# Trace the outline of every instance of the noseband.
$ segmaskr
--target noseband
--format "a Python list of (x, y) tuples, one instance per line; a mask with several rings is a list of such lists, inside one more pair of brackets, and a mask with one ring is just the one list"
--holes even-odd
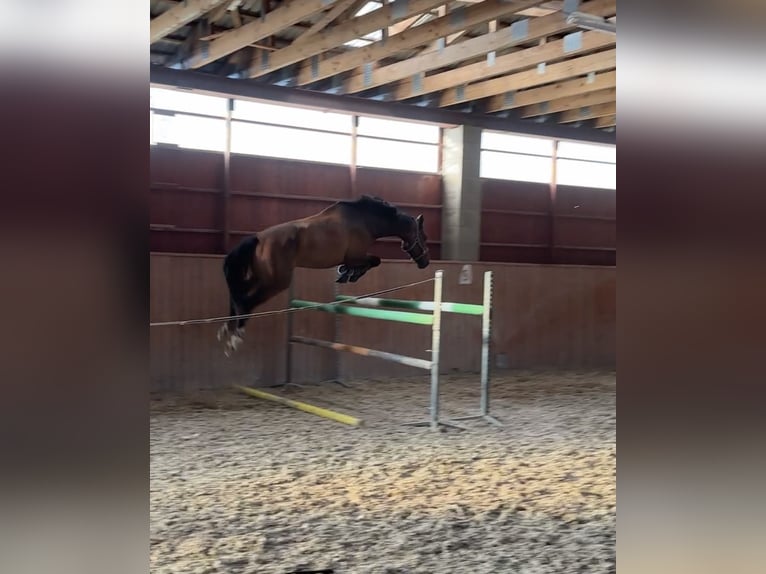
[[(423, 245), (421, 240), (419, 232), (416, 236), (415, 241), (408, 247), (403, 248), (407, 252), (411, 259), (417, 263), (426, 256), (427, 256), (428, 252), (427, 248)], [(420, 248), (420, 252), (418, 256), (412, 255), (416, 248)]]

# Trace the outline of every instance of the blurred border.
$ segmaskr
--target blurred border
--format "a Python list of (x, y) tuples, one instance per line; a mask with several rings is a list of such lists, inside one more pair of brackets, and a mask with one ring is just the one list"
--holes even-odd
[(756, 541), (764, 538), (763, 497), (759, 495), (763, 465), (762, 391), (765, 312), (766, 268), (763, 264), (766, 148), (766, 96), (764, 6), (762, 2), (722, 2), (623, 3), (618, 21), (618, 405), (618, 572), (755, 572), (764, 561), (764, 551)]
[(72, 0), (40, 4), (15, 0), (3, 3), (0, 25), (0, 134), (3, 157), (0, 220), (0, 253), (3, 265), (0, 299), (3, 303), (0, 333), (0, 421), (3, 467), (0, 500), (0, 571), (18, 573), (54, 571), (64, 574), (148, 572), (148, 276), (148, 20), (145, 4)]

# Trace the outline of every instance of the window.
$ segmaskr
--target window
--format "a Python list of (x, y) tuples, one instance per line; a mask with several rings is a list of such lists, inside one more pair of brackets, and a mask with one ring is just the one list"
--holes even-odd
[(540, 157), (484, 150), (481, 154), (480, 176), (484, 178), (488, 178), (543, 183), (550, 183), (552, 176), (552, 161), (550, 157)]
[(410, 171), (436, 173), (439, 169), (439, 154), (438, 145), (433, 145), (371, 138), (359, 136), (357, 142), (357, 165), (365, 167), (374, 167)]
[(151, 117), (151, 144), (161, 143), (177, 145), (177, 147), (224, 152), (226, 143), (226, 125), (224, 119), (200, 117), (183, 114), (164, 114), (152, 112)]
[(342, 133), (351, 133), (352, 125), (352, 115), (303, 108), (286, 106), (250, 101), (235, 100), (231, 118), (246, 120), (255, 122), (331, 131)]
[(185, 148), (224, 152), (226, 139), (225, 117), (227, 112), (227, 98), (200, 94), (187, 91), (150, 87), (150, 108), (151, 144), (170, 144)]
[(183, 112), (220, 117), (225, 117), (227, 110), (227, 97), (210, 96), (181, 90), (174, 90), (150, 87), (150, 108), (155, 109)]
[(558, 146), (557, 161), (557, 184), (597, 188), (616, 189), (616, 146), (594, 144), (575, 142), (561, 141)]
[(439, 126), (435, 125), (378, 118), (366, 117), (360, 117), (357, 130), (358, 135), (392, 139), (396, 140), (413, 141), (436, 144), (439, 144), (440, 131)]
[(360, 117), (357, 129), (357, 165), (364, 167), (372, 167), (432, 173), (439, 172), (439, 153), (440, 127), (436, 125), (368, 117)]
[(503, 133), (483, 131), (481, 141), (481, 148), (483, 149), (506, 152), (512, 152), (524, 154), (531, 154), (543, 156), (552, 157), (554, 140), (553, 139), (524, 136), (508, 133)]
[(351, 135), (306, 130), (294, 128), (244, 122), (240, 121), (232, 121), (231, 151), (235, 153), (339, 164), (349, 164), (351, 156)]
[(542, 138), (505, 133), (483, 131), (481, 140), (480, 177), (540, 183), (551, 183), (553, 174), (553, 157), (554, 140), (547, 138)]

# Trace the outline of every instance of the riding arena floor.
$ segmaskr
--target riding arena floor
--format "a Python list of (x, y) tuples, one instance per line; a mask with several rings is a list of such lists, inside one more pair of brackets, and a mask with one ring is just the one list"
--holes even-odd
[[(492, 413), (505, 425), (500, 428), (479, 420), (463, 422), (468, 430), (439, 432), (400, 423), (428, 418), (428, 378), (353, 381), (348, 389), (332, 383), (269, 391), (362, 418), (366, 426), (354, 428), (231, 390), (200, 393), (187, 397), (154, 396), (151, 405), (151, 572), (155, 574), (183, 573), (285, 574), (312, 570), (338, 574), (396, 573), (449, 574), (615, 573), (615, 431), (615, 373), (508, 373), (492, 376)], [(478, 408), (478, 375), (443, 376), (441, 409), (444, 417), (470, 415)]]

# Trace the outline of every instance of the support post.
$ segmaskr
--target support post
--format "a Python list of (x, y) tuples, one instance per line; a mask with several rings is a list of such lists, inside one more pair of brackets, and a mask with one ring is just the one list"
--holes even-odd
[(490, 414), (490, 355), (491, 333), (491, 321), (493, 274), (491, 270), (484, 273), (483, 297), (482, 330), (481, 373), (480, 405), (479, 414), (456, 418), (457, 421), (469, 420), (481, 418), (488, 422), (498, 426), (503, 426), (501, 422)]
[(492, 271), (486, 271), (484, 275), (483, 304), (482, 327), (482, 343), (481, 366), (481, 387), (480, 412), (482, 416), (489, 416), (489, 368), (491, 332), (491, 309), (492, 287)]
[[(288, 311), (286, 315), (286, 325), (287, 336), (286, 340), (285, 377), (284, 387), (292, 384), (292, 346), (291, 342), (293, 337), (293, 312)], [(292, 307), (293, 293), (293, 286), (291, 281), (288, 292), (288, 307)]]
[(443, 270), (437, 270), (435, 275), (434, 290), (434, 305), (432, 331), (431, 358), (431, 410), (430, 414), (431, 430), (437, 430), (439, 422), (439, 382), (440, 360), (441, 314), (443, 274)]

